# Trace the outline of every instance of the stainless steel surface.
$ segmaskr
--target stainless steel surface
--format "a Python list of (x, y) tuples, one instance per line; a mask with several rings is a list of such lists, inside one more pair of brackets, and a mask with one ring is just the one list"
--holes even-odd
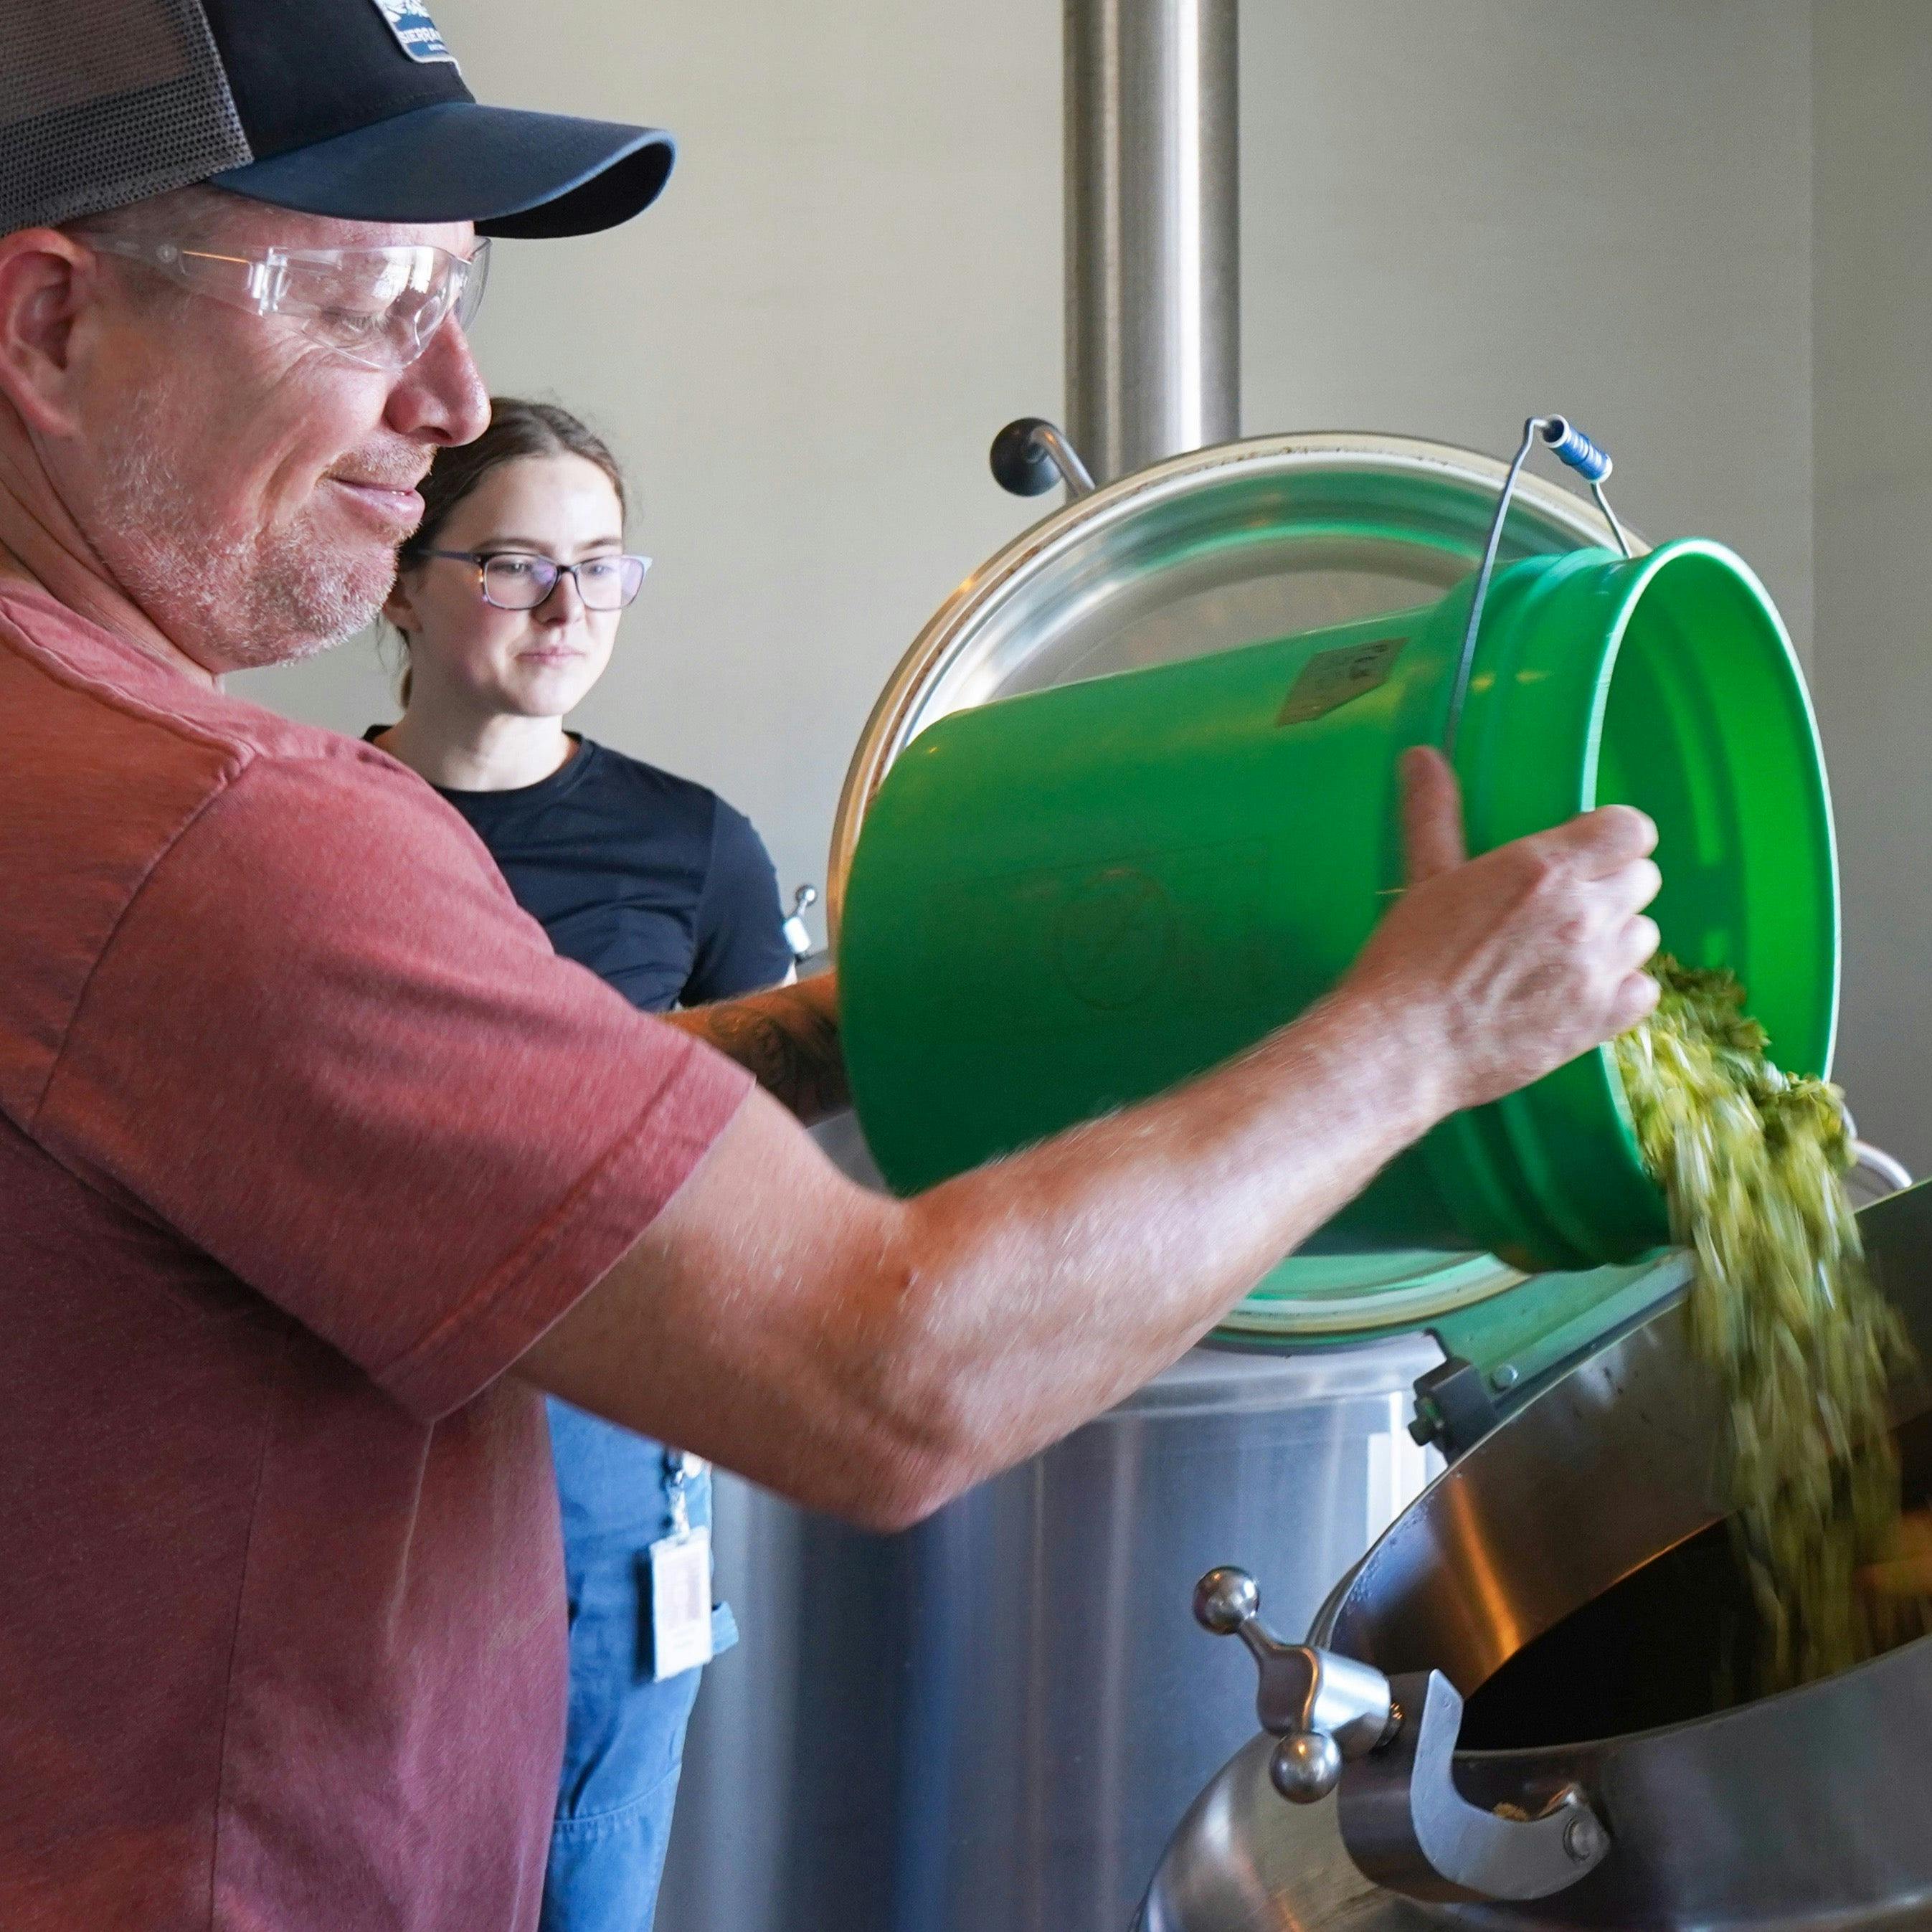
[(1426, 1508), (1411, 1510), (1369, 1553), (1316, 1618), (1309, 1640), (1362, 1659), (1390, 1673), (1438, 1668), (1466, 1693), (1486, 1682), (1527, 1642), (1658, 1553), (1694, 1534), (1718, 1516), (1718, 1413), (1712, 1390), (1682, 1349), (1676, 1299), (1617, 1345), (1589, 1358), (1462, 1457), (1432, 1489)]
[(1253, 1724), (1252, 1676), (1232, 1646), (1210, 1657), (1187, 1612), (1186, 1591), (1214, 1550), (1240, 1546), (1273, 1551), (1258, 1570), (1284, 1614), (1302, 1618), (1426, 1474), (1406, 1430), (1408, 1384), (1437, 1352), (1415, 1340), (1328, 1360), (1195, 1352), (1129, 1402), (1026, 1467), (979, 1490), (908, 1536), (880, 1539), (838, 1529), (720, 1475), (715, 1498), (718, 1575), (745, 1635), (709, 1672), (690, 1740), (659, 1932), (790, 1932), (823, 1927), (880, 1932), (1115, 1932), (1126, 1926), (1178, 1816)]
[(984, 1486), (907, 1536), (866, 1537), (807, 1516), (718, 1472), (713, 1528), (719, 1587), (737, 1612), (743, 1641), (709, 1670), (694, 1725), (658, 1924), (660, 1932), (1123, 1932), (1178, 1816), (1253, 1724), (1252, 1676), (1234, 1646), (1209, 1647), (1188, 1614), (1192, 1582), (1217, 1553), (1236, 1546), (1264, 1552), (1256, 1570), (1279, 1612), (1298, 1625), (1436, 1466), (1408, 1438), (1410, 1383), (1441, 1356), (1426, 1339), (1406, 1338), (1371, 1349), (1278, 1358), (1197, 1349), (1126, 1403), (1028, 1466)]
[(1250, 1742), (1213, 1779), (1183, 1818), (1136, 1921), (1136, 1932), (1430, 1932), (1441, 1924), (1432, 1910), (1377, 1886), (1362, 1875), (1342, 1845), (1334, 1806), (1292, 1807), (1284, 1804), (1270, 1784), (1268, 1765), (1274, 1741), (1264, 1734)]
[[(1475, 1694), (1543, 1635), (1589, 1609), (1528, 1659), (1536, 1667), (1501, 1707), (1472, 1694), (1454, 1782), (1472, 1804), (1538, 1812), (1567, 1786), (1579, 1789), (1609, 1829), (1610, 1850), (1581, 1883), (1531, 1905), (1450, 1904), (1429, 1909), (1458, 1923), (1490, 1928), (1778, 1928), (1782, 1932), (1931, 1924), (1932, 1639), (1920, 1640), (1822, 1683), (1712, 1714), (1714, 1667), (1733, 1571), (1721, 1540), (1692, 1540), (1714, 1522), (1718, 1418), (1682, 1347), (1679, 1313), (1668, 1309), (1550, 1389), (1448, 1471), (1342, 1583), (1313, 1624), (1310, 1638), (1400, 1677), (1437, 1667), (1465, 1694)], [(1267, 1786), (1265, 1736), (1223, 1770), (1178, 1833), (1149, 1895), (1147, 1932), (1414, 1925), (1412, 1909), (1352, 1883), (1310, 1812), (1280, 1803)], [(1932, 1189), (1922, 1187), (1865, 1208), (1861, 1219), (1878, 1276), (1925, 1347), (1932, 1344)], [(1932, 1474), (1926, 1390), (1900, 1392), (1908, 1480), (1918, 1494)]]
[(1385, 1676), (1354, 1660), (1305, 1646), (1283, 1643), (1261, 1622), (1259, 1588), (1247, 1571), (1225, 1566), (1208, 1571), (1196, 1586), (1192, 1604), (1196, 1621), (1214, 1635), (1239, 1636), (1255, 1660), (1259, 1672), (1256, 1710), (1263, 1728), (1281, 1739), (1272, 1767), (1276, 1787), (1290, 1802), (1312, 1802), (1334, 1792), (1346, 1759), (1360, 1759), (1384, 1743), (1400, 1723)]
[(1070, 430), (1096, 476), (1105, 482), (1174, 454), (1239, 435), (1238, 97), (1237, 0), (1064, 0), (1067, 375)]
[[(958, 587), (914, 642), (877, 703), (855, 754), (835, 821), (826, 885), (828, 916), (836, 936), (850, 860), (865, 814), (892, 763), (922, 728), (954, 711), (1024, 691), (1195, 656), (1432, 601), (1476, 567), (1506, 465), (1480, 454), (1414, 439), (1364, 434), (1312, 433), (1265, 437), (1183, 456), (1100, 489), (1025, 531)], [(1594, 506), (1551, 481), (1527, 475), (1520, 482), (1499, 553), (1500, 561), (1612, 540)]]

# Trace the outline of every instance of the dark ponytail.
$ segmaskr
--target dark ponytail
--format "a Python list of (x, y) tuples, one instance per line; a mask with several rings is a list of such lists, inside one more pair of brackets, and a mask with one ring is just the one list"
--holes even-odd
[[(426, 552), (436, 547), (440, 533), (454, 511), (498, 468), (519, 459), (575, 454), (598, 468), (612, 484), (622, 514), (628, 512), (623, 471), (608, 445), (579, 418), (557, 405), (512, 398), (492, 398), (490, 424), (472, 443), (440, 448), (421, 488), (427, 506), (422, 524), (398, 552), (398, 574), (421, 562)], [(401, 701), (407, 706), (412, 680), (406, 663), (400, 685)]]

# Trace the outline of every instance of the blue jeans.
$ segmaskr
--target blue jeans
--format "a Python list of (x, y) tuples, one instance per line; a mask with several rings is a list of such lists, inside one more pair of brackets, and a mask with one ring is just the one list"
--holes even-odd
[[(570, 1653), (569, 1707), (560, 1797), (546, 1876), (539, 1932), (648, 1932), (654, 1912), (680, 1773), (685, 1732), (702, 1672), (694, 1669), (663, 1682), (652, 1682), (649, 1546), (673, 1528), (664, 1447), (552, 1400), (548, 1406), (562, 1521)], [(696, 1527), (711, 1520), (709, 1473), (686, 1486), (690, 1521)], [(729, 1608), (719, 1605), (712, 1613), (713, 1650), (721, 1652), (737, 1640)]]

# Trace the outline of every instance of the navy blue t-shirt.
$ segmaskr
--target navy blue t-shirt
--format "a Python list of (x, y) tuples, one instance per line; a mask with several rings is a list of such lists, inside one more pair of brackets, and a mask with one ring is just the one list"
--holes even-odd
[(544, 927), (556, 952), (596, 971), (640, 1007), (655, 1012), (728, 998), (778, 984), (793, 967), (772, 865), (750, 821), (707, 788), (582, 738), (576, 753), (553, 775), (532, 785), (499, 792), (437, 790), (470, 824), (496, 861), (518, 903)]

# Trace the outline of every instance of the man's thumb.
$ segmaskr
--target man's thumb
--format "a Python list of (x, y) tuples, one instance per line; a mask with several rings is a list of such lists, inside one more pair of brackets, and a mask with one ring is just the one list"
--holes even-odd
[(1430, 746), (1416, 746), (1404, 754), (1401, 767), (1404, 790), (1403, 817), (1408, 876), (1411, 884), (1420, 884), (1466, 862), (1466, 854), (1460, 789), (1454, 770), (1440, 752)]

